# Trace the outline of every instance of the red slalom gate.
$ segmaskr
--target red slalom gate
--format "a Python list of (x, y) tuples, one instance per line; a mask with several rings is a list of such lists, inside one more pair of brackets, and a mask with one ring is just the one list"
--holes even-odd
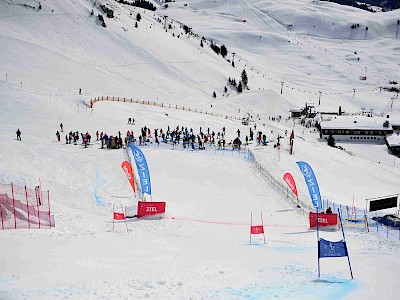
[(126, 220), (125, 213), (121, 204), (121, 212), (116, 212), (113, 204), (113, 232), (114, 230), (114, 226), (115, 220), (120, 221), (124, 220), (125, 222), (127, 233), (129, 233)]
[(251, 235), (254, 234), (263, 234), (264, 242), (265, 245), (265, 238), (264, 229), (262, 213), (261, 214), (261, 225), (253, 225), (252, 220), (252, 212), (251, 214), (250, 232), (250, 245), (251, 243)]
[[(318, 226), (327, 229), (338, 229), (338, 214), (330, 213), (331, 214), (322, 213), (318, 213)], [(309, 216), (310, 228), (313, 228), (317, 226), (317, 213), (311, 212), (310, 211)]]
[(146, 217), (147, 218), (163, 218), (165, 214), (166, 202), (146, 202), (138, 201), (138, 206), (137, 217), (140, 218)]

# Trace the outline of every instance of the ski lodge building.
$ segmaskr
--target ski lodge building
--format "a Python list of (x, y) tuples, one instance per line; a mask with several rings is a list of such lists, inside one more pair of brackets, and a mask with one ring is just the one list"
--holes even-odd
[(389, 119), (380, 117), (370, 117), (359, 115), (355, 116), (331, 116), (325, 120), (321, 119), (320, 128), (320, 138), (327, 140), (331, 134), (336, 141), (341, 141), (364, 142), (384, 144), (386, 136), (393, 134), (394, 130), (389, 122)]
[(385, 137), (386, 144), (387, 146), (392, 153), (392, 154), (396, 155), (400, 157), (400, 137), (399, 133)]

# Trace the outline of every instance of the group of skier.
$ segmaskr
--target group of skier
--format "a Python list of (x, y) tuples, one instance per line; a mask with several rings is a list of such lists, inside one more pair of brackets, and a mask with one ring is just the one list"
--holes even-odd
[[(166, 130), (161, 128), (152, 130), (146, 126), (141, 128), (139, 137), (137, 141), (133, 134), (129, 135), (128, 140), (135, 143), (136, 141), (140, 145), (146, 145), (152, 142), (158, 145), (161, 143), (170, 143), (174, 147), (181, 143), (183, 148), (190, 148), (193, 150), (204, 150), (207, 145), (217, 147), (217, 150), (221, 150), (226, 149), (226, 139), (225, 141), (226, 130), (224, 126), (221, 131), (216, 132), (208, 128), (204, 132), (201, 126), (197, 133), (191, 128), (181, 126), (177, 126), (172, 129), (168, 125)], [(240, 148), (241, 143), (239, 136), (234, 141), (229, 143), (234, 148)]]
[[(240, 129), (236, 130), (237, 136), (227, 144), (225, 139), (226, 133), (226, 128), (224, 127), (219, 131), (210, 130), (209, 126), (205, 131), (201, 126), (197, 133), (193, 129), (186, 126), (177, 126), (171, 129), (168, 125), (166, 130), (162, 128), (151, 130), (148, 126), (141, 127), (139, 136), (136, 138), (132, 129), (127, 131), (124, 140), (120, 131), (114, 136), (110, 136), (103, 132), (96, 131), (96, 141), (101, 141), (101, 148), (112, 148), (116, 149), (123, 148), (129, 143), (138, 143), (139, 146), (147, 145), (151, 143), (159, 145), (162, 143), (168, 143), (175, 147), (180, 144), (185, 148), (190, 148), (193, 150), (203, 150), (208, 146), (216, 147), (217, 150), (223, 150), (227, 149), (227, 145), (231, 146), (232, 150), (241, 148), (242, 142), (240, 139)], [(65, 144), (77, 144), (80, 139), (82, 144), (86, 149), (91, 141), (91, 136), (88, 131), (85, 134), (78, 131), (70, 131), (65, 137)], [(259, 131), (257, 137), (257, 144), (267, 145), (266, 135)], [(248, 135), (245, 136), (245, 145), (247, 146), (249, 141), (253, 141), (254, 136), (254, 132), (250, 126)], [(57, 141), (61, 141), (61, 133), (65, 127), (60, 123), (60, 130), (56, 132)], [(18, 128), (17, 133), (17, 140), (21, 140), (21, 132)], [(134, 119), (129, 118), (128, 123), (133, 125)], [(256, 125), (254, 125), (254, 130), (256, 129)]]

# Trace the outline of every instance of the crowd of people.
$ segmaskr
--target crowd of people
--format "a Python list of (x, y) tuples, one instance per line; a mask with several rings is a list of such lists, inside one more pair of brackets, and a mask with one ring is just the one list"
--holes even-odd
[[(152, 143), (159, 146), (161, 143), (170, 144), (174, 147), (181, 144), (183, 148), (188, 148), (194, 150), (204, 150), (207, 146), (214, 147), (218, 150), (234, 149), (241, 149), (242, 145), (240, 128), (236, 130), (237, 136), (227, 144), (226, 137), (226, 128), (224, 127), (217, 131), (212, 130), (208, 127), (205, 131), (201, 126), (197, 132), (186, 126), (177, 126), (171, 129), (168, 124), (167, 128), (157, 128), (152, 130), (146, 126), (141, 128), (136, 137), (133, 130), (127, 130), (124, 139), (120, 130), (114, 135), (108, 135), (108, 133), (96, 131), (96, 141), (101, 142), (101, 149), (117, 149), (124, 148), (129, 143), (137, 144), (140, 146), (148, 145)], [(92, 137), (87, 130), (86, 133), (76, 131), (69, 131), (65, 136), (65, 143), (77, 145), (79, 142), (86, 148), (91, 144)], [(267, 145), (267, 136), (260, 131), (258, 131), (256, 139), (258, 145)], [(249, 126), (249, 134), (245, 136), (245, 141), (244, 145), (247, 146), (254, 138), (254, 131), (257, 129), (255, 124), (254, 129)], [(60, 131), (56, 130), (56, 139), (61, 142), (61, 133), (65, 130), (62, 122), (60, 125)], [(17, 133), (17, 140), (21, 140), (21, 132), (18, 128)], [(128, 124), (133, 124), (134, 118), (128, 118)]]

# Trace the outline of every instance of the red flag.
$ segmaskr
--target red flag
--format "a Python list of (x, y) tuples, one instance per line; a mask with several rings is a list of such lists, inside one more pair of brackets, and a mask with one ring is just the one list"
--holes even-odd
[(290, 188), (294, 194), (298, 197), (298, 195), (296, 185), (293, 176), (289, 173), (285, 173), (283, 177), (284, 180)]
[(263, 234), (264, 232), (264, 230), (263, 225), (259, 225), (257, 226), (251, 226), (251, 234)]
[(130, 164), (128, 161), (124, 161), (121, 165), (121, 166), (127, 177), (135, 194), (136, 194), (135, 186), (134, 182), (134, 178), (131, 165)]
[(114, 212), (114, 220), (124, 220), (125, 218), (125, 217), (124, 213), (122, 213)]

